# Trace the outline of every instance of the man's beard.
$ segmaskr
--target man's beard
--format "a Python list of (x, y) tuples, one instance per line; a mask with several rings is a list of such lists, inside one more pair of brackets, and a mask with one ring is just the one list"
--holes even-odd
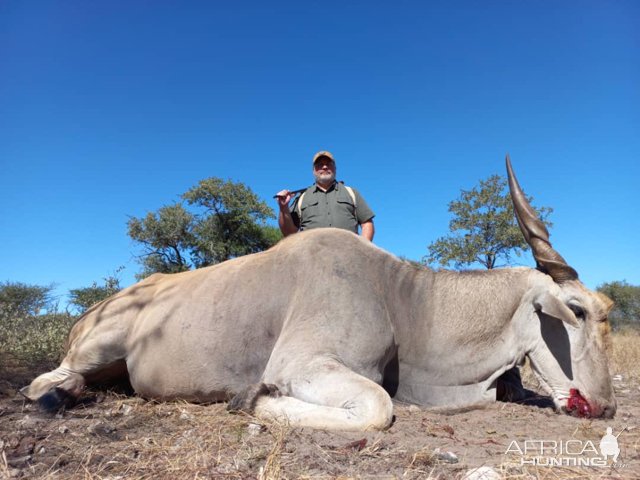
[(324, 186), (325, 185), (329, 185), (335, 181), (335, 173), (331, 172), (323, 173), (325, 172), (320, 172), (318, 173), (314, 172), (314, 175), (317, 183)]

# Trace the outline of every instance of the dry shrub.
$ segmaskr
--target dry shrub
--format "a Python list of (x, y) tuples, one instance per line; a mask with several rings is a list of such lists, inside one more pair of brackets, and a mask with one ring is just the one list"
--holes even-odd
[(7, 370), (19, 368), (32, 368), (40, 370), (56, 366), (61, 358), (69, 331), (77, 318), (67, 313), (52, 313), (40, 315), (11, 315), (4, 312), (0, 316), (0, 356), (4, 361), (0, 363), (0, 374)]

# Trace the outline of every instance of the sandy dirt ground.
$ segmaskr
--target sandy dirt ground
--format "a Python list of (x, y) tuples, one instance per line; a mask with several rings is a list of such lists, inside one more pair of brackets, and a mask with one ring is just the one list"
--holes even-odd
[[(275, 424), (261, 424), (248, 416), (227, 414), (224, 404), (206, 406), (177, 402), (159, 404), (112, 392), (89, 392), (81, 405), (54, 415), (40, 412), (37, 407), (24, 401), (17, 392), (16, 380), (0, 382), (0, 478), (120, 479), (189, 478), (292, 478), (459, 479), (463, 478), (566, 479), (640, 478), (640, 385), (617, 375), (614, 379), (619, 407), (616, 417), (610, 420), (579, 419), (555, 413), (546, 397), (537, 397), (525, 404), (499, 403), (470, 411), (443, 412), (396, 404), (394, 425), (386, 431), (367, 433), (334, 433), (304, 429), (292, 429)], [(616, 436), (620, 453), (615, 464), (611, 455), (604, 460), (599, 446), (608, 426)]]

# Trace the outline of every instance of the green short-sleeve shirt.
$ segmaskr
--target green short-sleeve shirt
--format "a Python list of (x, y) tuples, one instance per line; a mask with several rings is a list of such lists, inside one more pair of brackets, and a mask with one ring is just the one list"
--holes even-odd
[[(295, 200), (291, 208), (291, 212), (295, 225), (301, 230), (317, 228), (335, 227), (358, 233), (358, 225), (366, 222), (374, 218), (374, 213), (369, 207), (364, 199), (357, 190), (352, 188), (355, 198), (355, 205), (351, 196), (343, 184), (336, 182), (325, 192), (316, 185), (310, 187), (299, 197)], [(302, 196), (302, 203), (298, 209), (298, 202)]]

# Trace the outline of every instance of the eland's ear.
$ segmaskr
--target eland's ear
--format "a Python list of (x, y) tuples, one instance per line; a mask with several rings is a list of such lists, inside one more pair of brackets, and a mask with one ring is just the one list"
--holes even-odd
[(542, 292), (534, 298), (533, 305), (536, 311), (561, 320), (566, 323), (576, 328), (580, 327), (580, 323), (577, 320), (574, 314), (560, 299), (548, 292)]

